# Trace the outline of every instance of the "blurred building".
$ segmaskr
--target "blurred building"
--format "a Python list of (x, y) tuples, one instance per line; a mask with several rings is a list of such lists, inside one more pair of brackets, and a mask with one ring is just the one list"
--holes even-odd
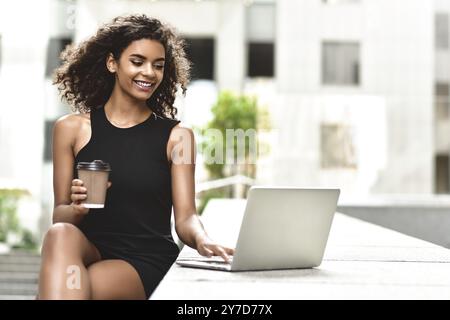
[(433, 130), (433, 96), (432, 85), (434, 81), (433, 2), (421, 0), (372, 1), (368, 0), (277, 1), (277, 92), (283, 116), (279, 123), (284, 135), (280, 142), (281, 149), (274, 178), (279, 182), (284, 180), (304, 184), (341, 186), (345, 194), (390, 193), (432, 193), (434, 189), (433, 168), (434, 143)]
[(433, 120), (434, 126), (434, 189), (437, 193), (450, 193), (450, 162), (449, 158), (450, 154), (450, 96), (449, 92), (450, 78), (450, 30), (449, 26), (450, 6), (450, 2), (443, 0), (436, 0), (436, 4), (434, 22), (435, 35), (434, 40), (435, 55), (434, 70), (434, 81), (433, 85), (434, 89), (434, 116)]
[(19, 209), (19, 218), (22, 226), (39, 233), (49, 226), (49, 213), (53, 208), (53, 194), (51, 172), (51, 120), (67, 111), (58, 102), (55, 89), (51, 87), (50, 71), (58, 64), (58, 56), (63, 43), (60, 39), (70, 39), (72, 32), (65, 27), (68, 3), (61, 1), (24, 1), (4, 1), (0, 3), (0, 172), (0, 186), (26, 188), (31, 192), (31, 197), (24, 199)]
[(188, 125), (202, 125), (210, 118), (209, 109), (219, 90), (226, 89), (258, 95), (262, 104), (267, 106), (273, 119), (273, 131), (265, 137), (272, 145), (271, 155), (260, 160), (258, 174), (259, 183), (321, 187), (338, 186), (348, 195), (392, 193), (423, 194), (450, 193), (449, 173), (450, 136), (448, 100), (450, 76), (449, 25), (450, 4), (445, 0), (260, 0), (158, 0), (81, 0), (75, 1), (55, 0), (0, 2), (0, 177), (22, 184), (32, 191), (33, 199), (21, 211), (21, 219), (41, 232), (49, 226), (53, 205), (51, 146), (51, 131), (55, 120), (71, 110), (60, 102), (51, 83), (51, 73), (58, 64), (58, 54), (66, 44), (83, 40), (93, 34), (99, 25), (118, 15), (129, 13), (143, 13), (160, 18), (175, 26), (189, 42), (189, 53), (194, 63), (194, 80), (189, 89), (187, 97), (177, 100), (180, 119)]

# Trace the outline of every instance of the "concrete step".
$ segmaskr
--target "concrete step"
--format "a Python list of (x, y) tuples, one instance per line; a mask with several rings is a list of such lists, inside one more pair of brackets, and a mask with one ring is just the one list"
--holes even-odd
[(0, 300), (13, 300), (34, 299), (37, 291), (38, 280), (41, 258), (37, 253), (33, 253), (21, 251), (13, 251), (6, 254), (0, 255)]
[(11, 253), (5, 254), (0, 255), (0, 272), (38, 272), (41, 261), (41, 257), (37, 253), (22, 251), (12, 251)]
[(15, 296), (15, 295), (24, 296), (32, 296), (36, 295), (37, 291), (37, 284), (23, 283), (0, 283), (0, 295)]
[(3, 263), (10, 264), (39, 264), (41, 260), (40, 256), (36, 254), (8, 254), (4, 255), (0, 255), (0, 264), (5, 264)]
[(8, 284), (22, 283), (37, 284), (39, 275), (37, 272), (0, 272), (0, 283)]
[(0, 256), (39, 256), (40, 254), (41, 253), (37, 250), (31, 250), (33, 251), (27, 250), (22, 250), (12, 249), (12, 250), (6, 253), (0, 254)]
[(0, 273), (4, 272), (8, 272), (12, 273), (16, 272), (20, 273), (25, 272), (39, 272), (40, 266), (41, 265), (35, 264), (12, 264), (0, 263)]
[(35, 295), (0, 295), (0, 300), (35, 300)]

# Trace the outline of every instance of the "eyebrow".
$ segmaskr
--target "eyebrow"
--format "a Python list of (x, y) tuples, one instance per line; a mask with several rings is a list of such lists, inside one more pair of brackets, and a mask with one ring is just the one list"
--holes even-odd
[[(139, 54), (131, 54), (130, 57), (136, 57), (144, 60), (148, 59), (146, 57)], [(165, 61), (165, 59), (161, 57), (159, 58), (158, 58), (154, 60), (155, 62), (158, 61)]]

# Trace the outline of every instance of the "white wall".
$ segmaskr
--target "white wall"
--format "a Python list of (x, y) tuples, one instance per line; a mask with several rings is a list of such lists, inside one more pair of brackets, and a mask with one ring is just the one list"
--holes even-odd
[[(277, 184), (306, 187), (340, 187), (343, 194), (350, 194), (354, 196), (368, 194), (377, 179), (378, 173), (386, 164), (388, 139), (385, 118), (386, 103), (384, 99), (376, 96), (350, 95), (326, 95), (288, 94), (284, 96), (278, 96), (278, 107), (280, 111), (275, 119), (279, 139), (274, 146), (275, 170), (274, 179)], [(322, 124), (327, 125), (340, 124), (351, 128), (354, 146), (354, 156), (358, 167), (336, 168), (321, 168), (321, 133), (320, 129)], [(375, 130), (378, 134), (373, 134)]]
[[(115, 17), (121, 15), (141, 13), (153, 17), (161, 19), (177, 28), (187, 35), (208, 36), (217, 34), (219, 17), (219, 5), (214, 1), (204, 1), (200, 2), (188, 1), (176, 1), (172, 0), (155, 2), (142, 0), (131, 1), (123, 0), (114, 1), (114, 5), (111, 5), (111, 0), (98, 0), (94, 1), (86, 0), (78, 0), (77, 9), (77, 40), (84, 39), (92, 35), (101, 24), (109, 22)], [(238, 0), (230, 0), (233, 2)]]

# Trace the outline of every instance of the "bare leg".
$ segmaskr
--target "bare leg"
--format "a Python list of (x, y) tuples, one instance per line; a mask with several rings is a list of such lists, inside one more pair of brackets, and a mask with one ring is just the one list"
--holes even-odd
[(39, 280), (39, 299), (91, 299), (91, 288), (88, 273), (86, 267), (94, 262), (99, 261), (101, 257), (98, 251), (75, 225), (67, 223), (57, 223), (50, 228), (45, 237), (42, 249), (42, 259)]
[(146, 299), (145, 291), (139, 275), (135, 269), (128, 262), (121, 260), (105, 260), (92, 264), (88, 269), (92, 293), (92, 299), (99, 300), (123, 300), (128, 299), (139, 300)]

